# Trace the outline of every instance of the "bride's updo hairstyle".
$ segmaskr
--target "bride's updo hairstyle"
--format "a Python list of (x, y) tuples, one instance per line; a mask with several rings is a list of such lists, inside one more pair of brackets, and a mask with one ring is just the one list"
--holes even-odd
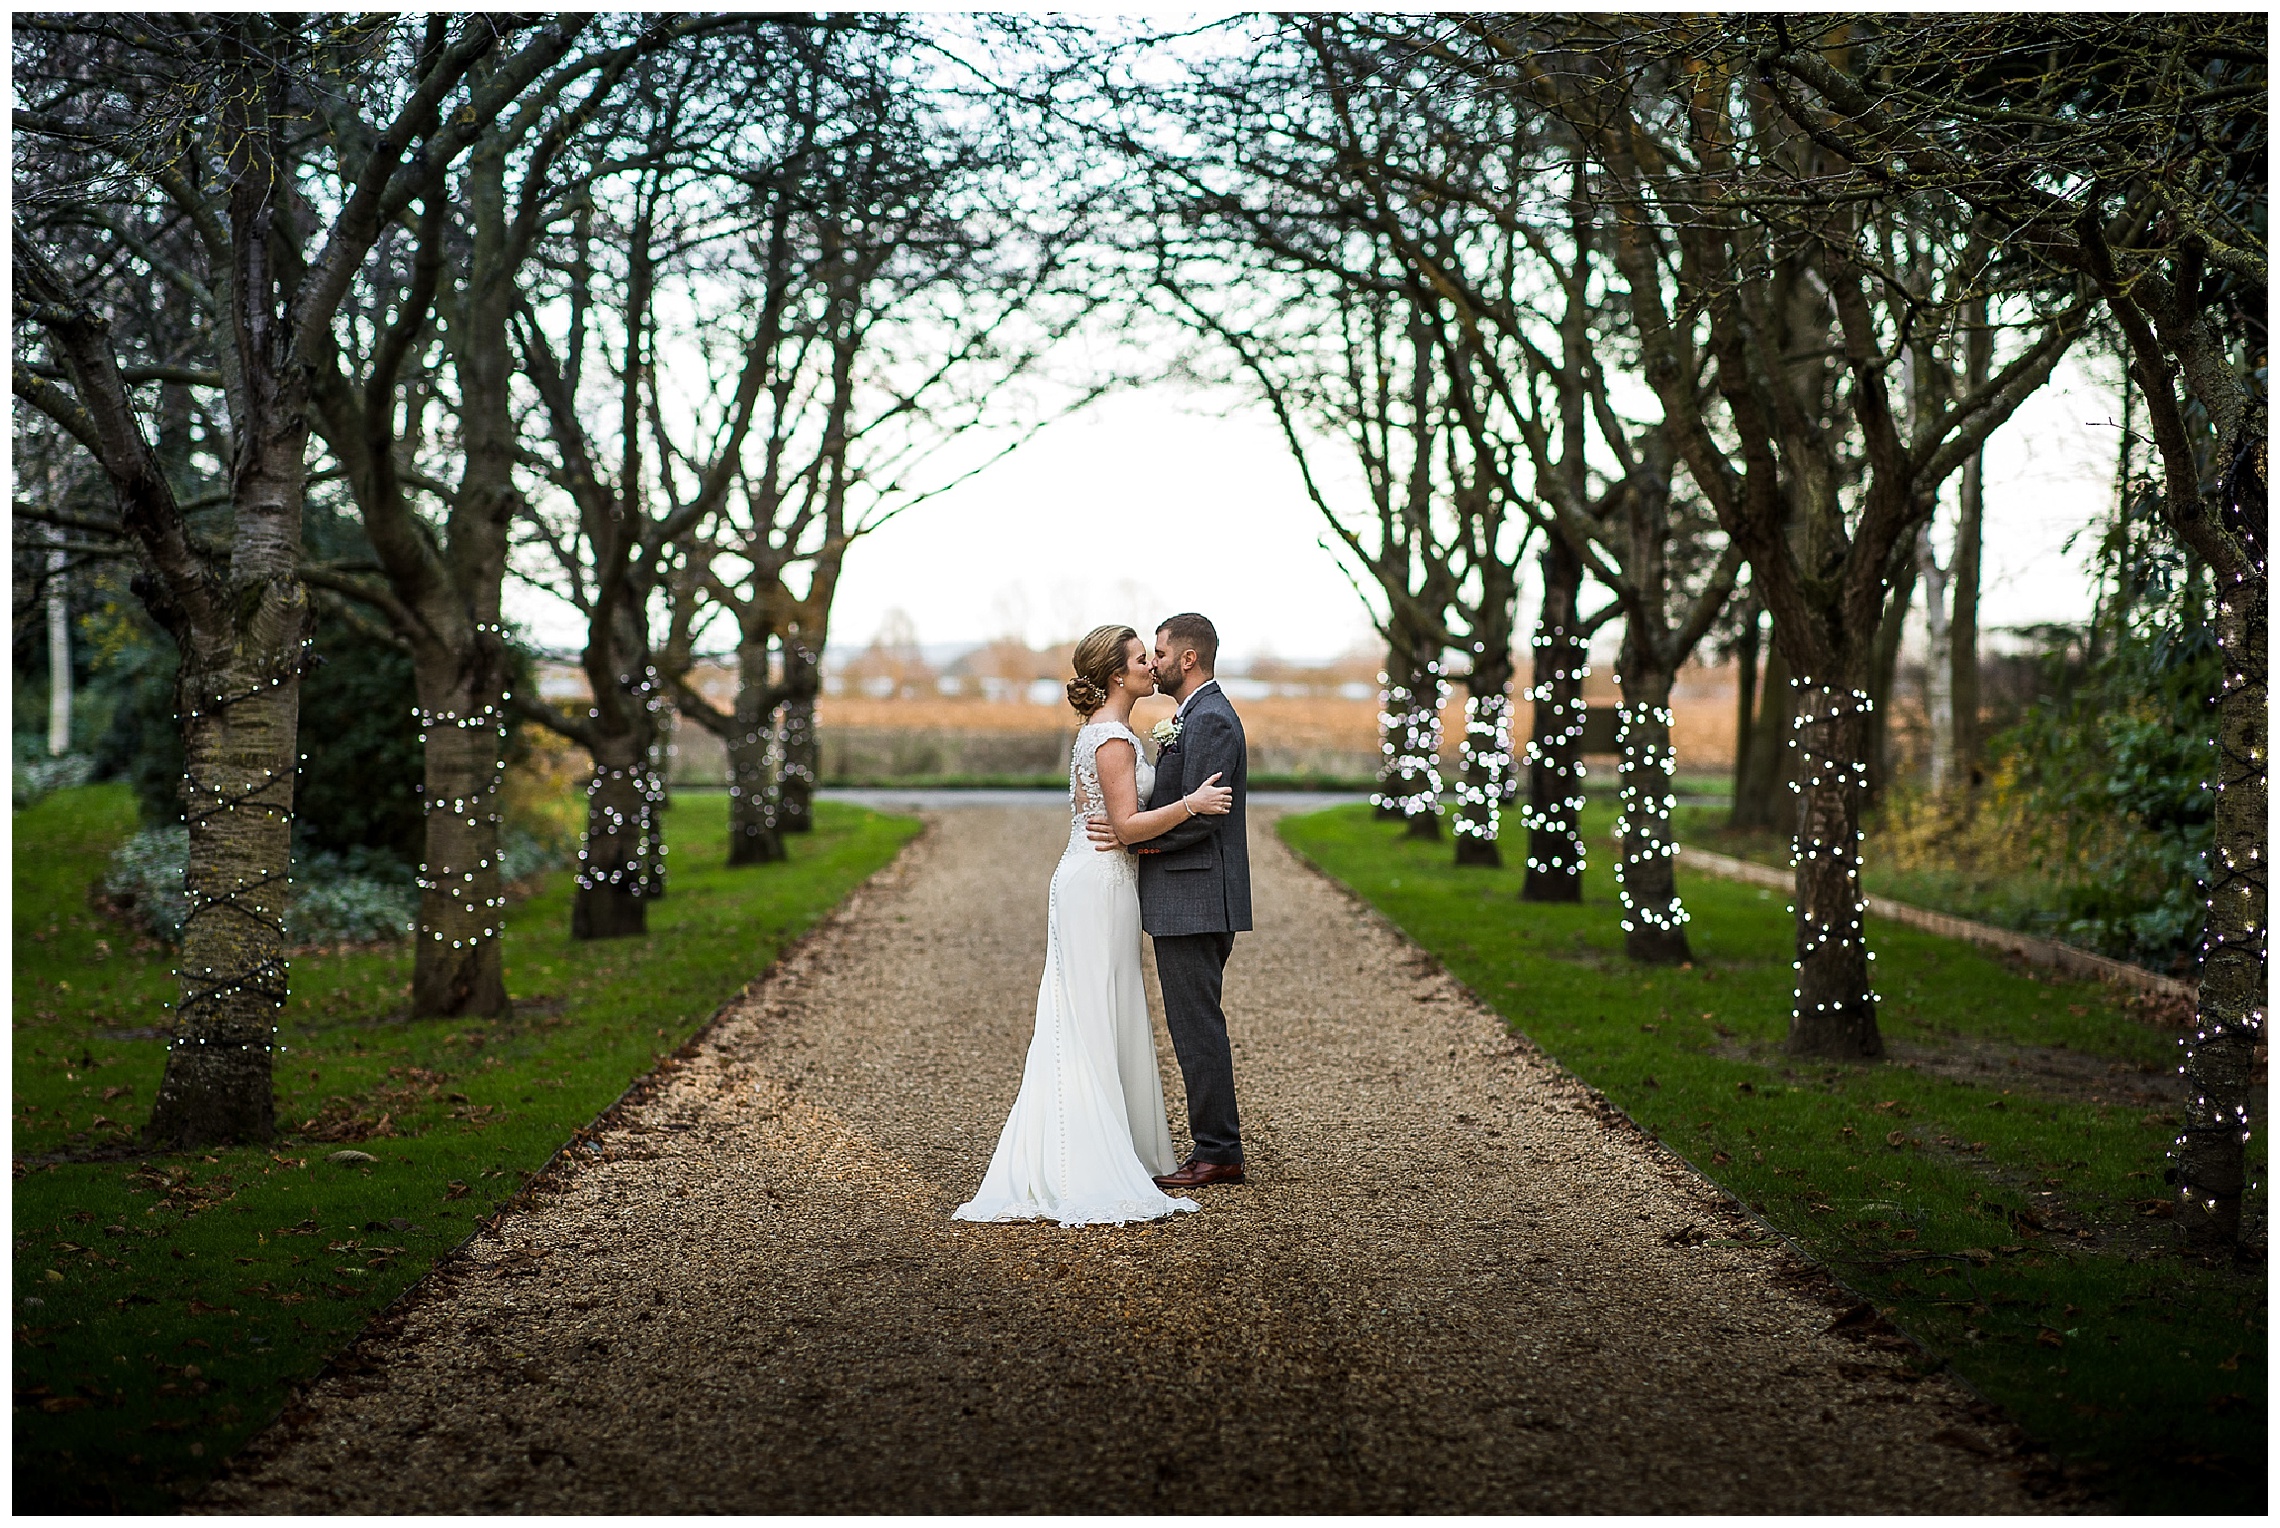
[(1137, 631), (1126, 625), (1104, 625), (1095, 628), (1078, 642), (1072, 656), (1073, 677), (1067, 683), (1065, 692), (1068, 702), (1080, 718), (1088, 718), (1106, 703), (1110, 686), (1126, 664), (1126, 644), (1137, 637)]

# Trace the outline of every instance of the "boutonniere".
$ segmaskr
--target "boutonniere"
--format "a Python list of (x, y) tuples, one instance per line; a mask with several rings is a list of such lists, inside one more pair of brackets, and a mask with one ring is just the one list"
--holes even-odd
[(1151, 730), (1151, 738), (1160, 748), (1171, 746), (1177, 742), (1182, 732), (1182, 724), (1175, 716), (1158, 721)]

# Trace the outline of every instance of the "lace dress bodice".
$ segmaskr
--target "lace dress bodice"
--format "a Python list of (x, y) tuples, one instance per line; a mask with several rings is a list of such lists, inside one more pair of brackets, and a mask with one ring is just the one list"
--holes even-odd
[(1072, 749), (1071, 786), (1072, 842), (1085, 842), (1084, 819), (1105, 809), (1105, 798), (1098, 771), (1096, 754), (1101, 744), (1115, 738), (1131, 742), (1136, 755), (1137, 800), (1144, 805), (1153, 790), (1155, 773), (1138, 736), (1121, 723), (1101, 722), (1080, 726)]

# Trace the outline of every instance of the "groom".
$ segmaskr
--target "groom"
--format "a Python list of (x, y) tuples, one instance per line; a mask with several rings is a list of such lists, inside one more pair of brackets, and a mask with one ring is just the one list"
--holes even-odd
[[(1194, 1151), (1187, 1164), (1153, 1181), (1167, 1191), (1245, 1182), (1230, 1046), (1221, 1000), (1224, 969), (1238, 932), (1252, 928), (1245, 817), (1247, 745), (1240, 720), (1213, 676), (1219, 638), (1209, 619), (1185, 612), (1165, 620), (1155, 632), (1152, 668), (1158, 689), (1179, 703), (1175, 719), (1154, 729), (1161, 743), (1149, 808), (1167, 807), (1214, 775), (1234, 793), (1226, 815), (1194, 816), (1137, 848), (1142, 926), (1152, 937), (1167, 1023), (1185, 1081)], [(1121, 848), (1104, 816), (1088, 822), (1089, 837), (1103, 851)]]

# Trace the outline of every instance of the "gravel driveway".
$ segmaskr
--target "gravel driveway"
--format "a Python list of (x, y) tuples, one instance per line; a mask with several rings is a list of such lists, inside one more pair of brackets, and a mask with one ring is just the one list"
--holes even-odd
[[(1047, 879), (1066, 832), (1059, 809), (979, 804), (930, 813), (930, 830), (597, 1136), (605, 1151), (446, 1265), (206, 1494), (203, 1510), (405, 1512), (2013, 1512), (2049, 1505), (2000, 1421), (1943, 1378), (1915, 1376), (1902, 1340), (1839, 1321), (1834, 1297), (1782, 1251), (1718, 1244), (1754, 1236), (1701, 1180), (1603, 1110), (1362, 906), (1308, 870), (1254, 817), (1257, 931), (1239, 941), (1227, 984), (1252, 1182), (1204, 1193), (1204, 1212), (1137, 1229), (973, 1226), (947, 1218), (977, 1183), (1019, 1080), (1040, 965)], [(1179, 1079), (1157, 1021), (1176, 1139), (1184, 1122)]]

